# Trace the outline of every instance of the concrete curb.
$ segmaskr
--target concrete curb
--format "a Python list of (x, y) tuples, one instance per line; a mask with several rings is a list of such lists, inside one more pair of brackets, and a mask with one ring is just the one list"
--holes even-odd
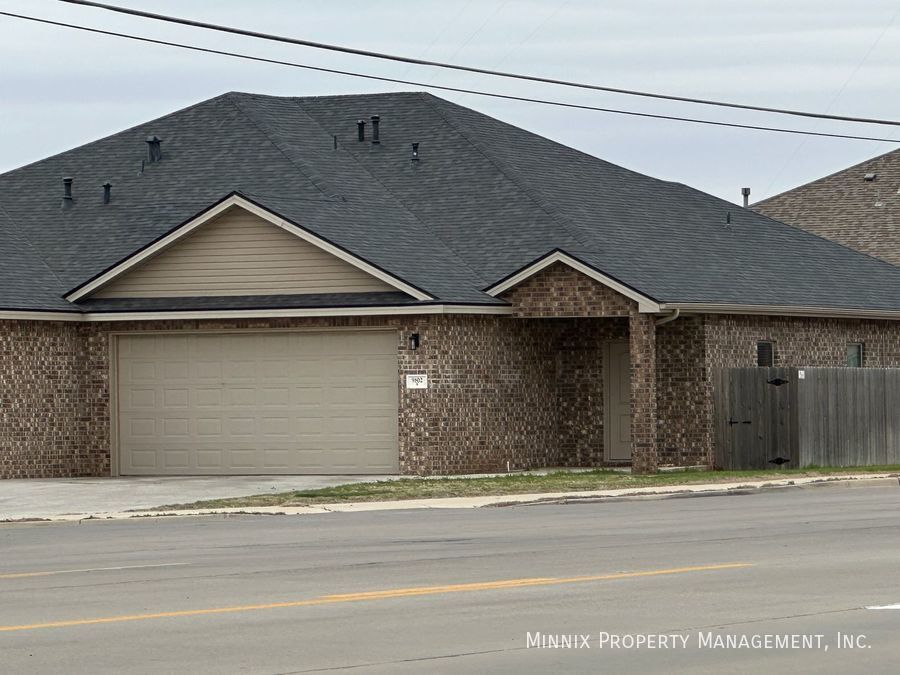
[(162, 511), (154, 510), (115, 512), (101, 512), (86, 514), (62, 514), (49, 517), (0, 519), (0, 523), (45, 522), (77, 522), (89, 520), (110, 520), (144, 518), (246, 515), (304, 515), (416, 509), (458, 509), (529, 505), (632, 498), (663, 498), (675, 496), (710, 495), (777, 488), (800, 487), (863, 487), (900, 486), (900, 475), (893, 473), (854, 475), (803, 477), (761, 481), (683, 485), (590, 491), (524, 494), (370, 502), (352, 502), (293, 507), (257, 507)]

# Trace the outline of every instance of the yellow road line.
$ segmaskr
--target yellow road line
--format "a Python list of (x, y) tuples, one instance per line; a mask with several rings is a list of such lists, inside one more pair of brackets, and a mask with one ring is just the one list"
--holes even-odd
[(0, 632), (10, 632), (49, 628), (57, 628), (158, 619), (196, 616), (322, 605), (349, 602), (367, 601), (429, 595), (554, 585), (670, 575), (694, 572), (736, 569), (751, 567), (751, 563), (727, 563), (644, 571), (561, 578), (528, 578), (461, 584), (393, 589), (378, 591), (322, 596), (305, 600), (236, 606), (117, 616), (9, 626), (0, 626)]
[(190, 565), (190, 563), (162, 563), (160, 564), (153, 564), (92, 568), (42, 571), (22, 572), (0, 574), (0, 579), (13, 579), (48, 576), (64, 574), (122, 570), (154, 568), (181, 566)]

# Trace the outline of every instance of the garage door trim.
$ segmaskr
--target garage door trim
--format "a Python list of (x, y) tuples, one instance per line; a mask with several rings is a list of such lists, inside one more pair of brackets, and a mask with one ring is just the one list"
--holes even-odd
[[(119, 389), (119, 338), (123, 336), (156, 335), (165, 335), (218, 334), (223, 335), (289, 333), (306, 333), (369, 332), (398, 333), (398, 329), (394, 327), (340, 326), (342, 327), (299, 327), (277, 328), (241, 328), (231, 329), (211, 328), (143, 330), (119, 331), (109, 331), (108, 355), (109, 375), (109, 427), (110, 477), (121, 477), (120, 468)], [(399, 386), (399, 362), (398, 364), (398, 388)]]

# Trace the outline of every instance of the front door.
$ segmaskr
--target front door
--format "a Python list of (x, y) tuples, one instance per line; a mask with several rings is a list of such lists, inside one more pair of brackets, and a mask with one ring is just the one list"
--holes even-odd
[(604, 356), (604, 427), (605, 457), (607, 461), (631, 461), (631, 416), (630, 351), (628, 342), (610, 342), (605, 345)]

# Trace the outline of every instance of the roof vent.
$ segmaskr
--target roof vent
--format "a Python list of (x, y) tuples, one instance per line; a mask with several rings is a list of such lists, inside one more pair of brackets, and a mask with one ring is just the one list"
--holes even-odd
[(371, 115), (372, 131), (372, 144), (376, 145), (380, 143), (379, 130), (380, 115)]
[(744, 187), (740, 190), (743, 197), (743, 206), (746, 208), (749, 204), (749, 198), (751, 191), (750, 187)]
[(365, 140), (365, 129), (366, 121), (361, 119), (357, 121), (358, 141), (361, 142)]
[(111, 190), (112, 184), (107, 181), (102, 185), (103, 191), (103, 204), (108, 204), (111, 199)]
[(412, 151), (411, 161), (415, 162), (419, 161), (419, 142), (411, 143)]
[(151, 135), (145, 140), (148, 145), (148, 157), (149, 163), (155, 163), (161, 161), (162, 157), (161, 150), (161, 139), (155, 135)]
[(877, 177), (877, 173), (866, 173), (864, 176), (864, 181), (869, 182), (875, 181)]
[(73, 178), (71, 177), (64, 177), (63, 179), (64, 193), (62, 203), (63, 208), (70, 208), (73, 203), (73, 196), (72, 192)]

